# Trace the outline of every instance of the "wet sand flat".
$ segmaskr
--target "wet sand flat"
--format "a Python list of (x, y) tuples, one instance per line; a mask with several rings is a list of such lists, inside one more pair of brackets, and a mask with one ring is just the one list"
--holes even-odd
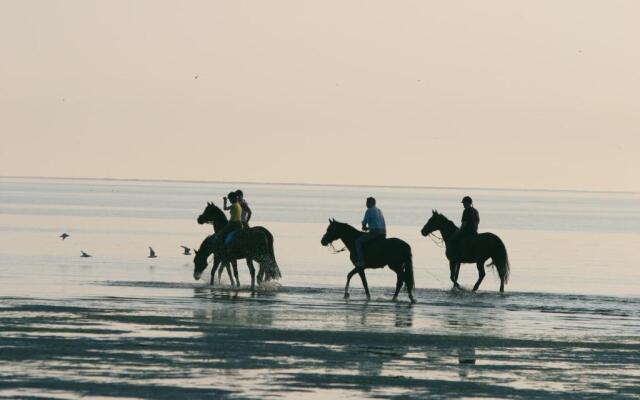
[[(603, 398), (634, 398), (640, 395), (640, 336), (639, 300), (629, 300), (622, 309), (610, 308), (618, 299), (517, 293), (504, 296), (418, 289), (419, 304), (389, 302), (391, 288), (377, 290), (379, 297), (372, 301), (340, 299), (340, 290), (300, 288), (274, 288), (253, 294), (247, 290), (211, 289), (203, 285), (180, 285), (152, 282), (98, 282), (92, 284), (115, 287), (136, 287), (149, 298), (109, 297), (58, 299), (1, 298), (0, 314), (0, 396), (31, 398), (102, 396), (108, 398), (144, 398), (167, 399), (182, 396), (193, 398), (315, 398), (333, 396), (344, 398), (456, 398)], [(552, 305), (562, 300), (563, 308), (553, 310)], [(176, 297), (161, 293), (181, 293)], [(354, 297), (363, 294), (354, 289)]]

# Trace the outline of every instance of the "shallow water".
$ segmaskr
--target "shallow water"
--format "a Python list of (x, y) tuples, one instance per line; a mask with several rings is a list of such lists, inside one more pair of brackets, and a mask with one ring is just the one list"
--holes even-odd
[[(180, 254), (179, 244), (196, 246), (212, 229), (194, 222), (208, 200), (215, 200), (235, 185), (170, 182), (135, 182), (0, 178), (0, 330), (0, 397), (45, 398), (165, 398), (188, 397), (281, 398), (367, 397), (440, 398), (636, 398), (640, 397), (640, 275), (631, 254), (640, 237), (639, 195), (565, 192), (472, 191), (482, 215), (481, 229), (499, 234), (508, 246), (513, 273), (505, 294), (497, 294), (498, 282), (490, 272), (478, 293), (449, 290), (448, 271), (440, 248), (418, 234), (432, 208), (438, 208), (455, 220), (459, 218), (459, 199), (465, 190), (294, 186), (280, 185), (243, 185), (259, 223), (269, 227), (276, 237), (276, 252), (284, 278), (277, 284), (268, 284), (251, 294), (245, 265), (239, 268), (243, 289), (215, 288), (193, 280), (191, 258)], [(367, 194), (377, 195), (392, 234), (408, 241), (413, 247), (418, 304), (410, 305), (404, 292), (397, 303), (390, 302), (395, 275), (388, 270), (368, 272), (373, 299), (366, 303), (359, 279), (353, 279), (350, 300), (342, 299), (345, 276), (349, 268), (345, 252), (334, 256), (318, 244), (329, 216), (357, 224)], [(478, 276), (474, 266), (464, 266), (460, 281), (469, 288)], [(153, 246), (160, 258), (149, 260), (147, 246)], [(94, 255), (91, 259), (78, 258), (80, 248)], [(63, 242), (57, 236), (64, 230), (72, 236)]]

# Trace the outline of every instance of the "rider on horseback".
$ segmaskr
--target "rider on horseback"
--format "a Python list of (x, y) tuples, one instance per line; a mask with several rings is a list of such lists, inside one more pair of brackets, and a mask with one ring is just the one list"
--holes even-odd
[(358, 260), (355, 264), (356, 267), (365, 267), (364, 250), (365, 244), (374, 240), (380, 237), (386, 237), (386, 226), (384, 217), (382, 211), (376, 207), (376, 200), (372, 197), (368, 197), (366, 201), (367, 210), (362, 223), (362, 231), (368, 232), (360, 237), (355, 241)]
[[(224, 210), (230, 210), (230, 217), (229, 221), (222, 230), (219, 234), (216, 234), (216, 246), (220, 248), (225, 245), (226, 237), (231, 233), (239, 229), (243, 229), (243, 225), (241, 217), (242, 215), (242, 208), (238, 199), (236, 192), (230, 192), (227, 197), (224, 197)], [(227, 199), (232, 205), (227, 206)]]
[(460, 228), (454, 233), (450, 241), (449, 248), (453, 260), (462, 261), (464, 250), (463, 242), (467, 242), (467, 239), (471, 238), (477, 235), (478, 231), (478, 227), (480, 220), (478, 211), (473, 206), (471, 197), (466, 196), (461, 200), (464, 207)]
[(252, 211), (245, 199), (242, 190), (239, 189), (235, 191), (235, 192), (238, 198), (238, 202), (240, 205), (242, 209), (241, 219), (243, 224), (245, 228), (249, 228), (249, 219), (250, 221), (252, 215)]

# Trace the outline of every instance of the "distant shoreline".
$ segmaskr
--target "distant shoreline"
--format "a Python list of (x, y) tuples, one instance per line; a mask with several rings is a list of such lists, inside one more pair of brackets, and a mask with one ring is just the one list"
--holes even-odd
[(545, 192), (578, 193), (615, 194), (640, 194), (640, 192), (630, 191), (617, 191), (597, 190), (575, 189), (552, 189), (536, 188), (530, 189), (508, 188), (474, 187), (455, 187), (433, 186), (405, 185), (384, 185), (362, 184), (343, 184), (321, 183), (285, 182), (232, 181), (187, 180), (173, 179), (129, 178), (78, 177), (42, 176), (33, 176), (1, 175), (0, 179), (23, 179), (34, 180), (38, 179), (61, 180), (90, 181), (134, 182), (181, 183), (214, 184), (250, 184), (290, 186), (327, 187), (346, 187), (369, 188), (402, 189), (417, 189), (456, 190), (476, 190), (493, 191), (516, 192)]

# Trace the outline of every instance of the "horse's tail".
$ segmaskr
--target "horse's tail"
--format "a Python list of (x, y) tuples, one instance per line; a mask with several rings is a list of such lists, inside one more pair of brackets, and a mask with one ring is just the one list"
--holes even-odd
[(414, 271), (413, 270), (412, 255), (409, 249), (409, 256), (407, 261), (403, 265), (406, 286), (409, 293), (412, 293), (415, 287)]
[(275, 256), (274, 245), (274, 238), (270, 231), (265, 228), (264, 230), (267, 237), (268, 247), (269, 253), (271, 257), (271, 266), (270, 270), (271, 274), (271, 279), (279, 279), (282, 277), (280, 269)]
[(501, 239), (497, 236), (495, 236), (496, 241), (497, 245), (496, 253), (491, 255), (492, 261), (486, 266), (495, 266), (498, 270), (500, 276), (504, 279), (504, 283), (507, 283), (510, 275), (510, 267), (507, 250), (504, 244)]
[(265, 247), (263, 253), (264, 256), (263, 263), (261, 263), (261, 269), (264, 262), (264, 269), (265, 281), (274, 280), (280, 279), (282, 276), (278, 265), (275, 257), (274, 246), (274, 240), (273, 236), (270, 231), (263, 227), (255, 227), (264, 235), (265, 241), (264, 243)]

